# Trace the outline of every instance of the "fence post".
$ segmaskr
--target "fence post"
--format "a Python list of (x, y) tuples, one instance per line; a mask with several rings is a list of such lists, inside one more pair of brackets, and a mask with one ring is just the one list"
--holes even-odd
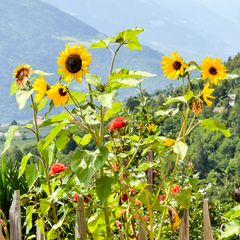
[(13, 200), (10, 209), (9, 213), (10, 227), (10, 240), (22, 240), (21, 229), (21, 215), (20, 198), (20, 190), (15, 190), (13, 196)]
[(180, 227), (178, 240), (189, 240), (189, 211), (188, 209), (184, 209), (184, 214), (181, 220), (181, 224)]
[(213, 235), (211, 225), (209, 213), (209, 210), (208, 199), (204, 199), (203, 202), (203, 239), (206, 240), (213, 240)]
[(76, 212), (75, 232), (75, 240), (87, 240), (87, 229), (86, 220), (84, 204), (84, 199), (82, 195), (78, 195), (78, 200), (77, 204), (78, 204)]
[[(152, 191), (153, 181), (153, 169), (151, 166), (149, 169), (148, 167), (147, 174), (147, 182), (149, 185), (148, 189), (151, 191)], [(153, 152), (151, 151), (150, 150), (147, 154), (147, 156), (148, 162), (152, 163), (153, 161)]]
[(147, 240), (148, 239), (147, 236), (147, 230), (146, 232), (145, 226), (142, 219), (140, 219), (139, 226), (139, 235), (138, 240)]

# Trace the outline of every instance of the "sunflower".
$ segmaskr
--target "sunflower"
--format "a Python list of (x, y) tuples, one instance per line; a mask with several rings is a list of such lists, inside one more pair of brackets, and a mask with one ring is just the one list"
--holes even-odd
[(39, 76), (41, 77), (36, 78), (35, 83), (31, 86), (33, 86), (33, 88), (37, 94), (35, 96), (35, 100), (38, 102), (45, 96), (48, 89), (48, 85), (46, 81), (45, 80), (44, 76)]
[(183, 75), (185, 70), (188, 66), (187, 65), (184, 61), (178, 54), (177, 52), (169, 54), (172, 57), (164, 56), (162, 58), (162, 63), (161, 61), (162, 67), (160, 68), (162, 68), (164, 75), (165, 76), (171, 79), (175, 79), (179, 76)]
[(209, 84), (210, 83), (206, 84), (201, 92), (201, 95), (203, 100), (207, 105), (208, 106), (212, 106), (212, 102), (213, 103), (210, 99), (215, 99), (215, 97), (211, 95), (214, 91), (214, 89), (210, 88), (209, 89)]
[(173, 146), (174, 145), (176, 141), (173, 139), (169, 138), (165, 138), (164, 141), (164, 146), (169, 147)]
[(202, 78), (203, 80), (208, 79), (210, 79), (210, 82), (213, 84), (217, 85), (218, 81), (226, 78), (226, 67), (222, 64), (220, 59), (218, 58), (213, 59), (210, 57), (208, 57), (204, 59), (201, 66), (202, 72)]
[(203, 108), (203, 101), (199, 98), (195, 99), (194, 99), (192, 103), (192, 110), (195, 116), (197, 116), (202, 112)]
[(52, 99), (55, 106), (65, 105), (69, 98), (69, 92), (67, 87), (63, 85), (58, 84), (53, 86), (46, 92), (49, 98)]
[(22, 64), (24, 65), (20, 65), (15, 68), (13, 72), (13, 76), (16, 80), (16, 84), (21, 88), (25, 88), (24, 87), (29, 79), (30, 76), (33, 72), (33, 70), (31, 66), (27, 64)]
[(61, 74), (63, 78), (64, 78), (66, 82), (70, 82), (73, 79), (77, 79), (75, 80), (81, 82), (82, 76), (86, 74), (88, 71), (88, 67), (91, 62), (91, 56), (88, 52), (87, 49), (80, 45), (81, 46), (76, 46), (70, 47), (67, 45), (65, 49), (66, 50), (61, 51), (59, 56), (57, 60), (57, 64), (61, 67), (58, 70), (59, 74)]

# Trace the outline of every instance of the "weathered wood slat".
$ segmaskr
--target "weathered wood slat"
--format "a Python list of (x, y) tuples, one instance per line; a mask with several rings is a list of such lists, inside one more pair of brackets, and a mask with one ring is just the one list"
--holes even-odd
[(76, 212), (76, 216), (75, 233), (75, 240), (87, 240), (87, 229), (86, 220), (84, 204), (84, 199), (82, 195), (79, 195), (78, 198), (78, 206)]
[(189, 240), (189, 211), (188, 209), (184, 209), (184, 214), (181, 220), (181, 223), (179, 232), (179, 236), (178, 240)]
[(203, 204), (203, 239), (206, 240), (213, 240), (213, 234), (210, 220), (209, 211), (208, 199), (204, 199)]
[(22, 240), (21, 227), (21, 215), (20, 198), (20, 190), (15, 190), (13, 195), (13, 199), (12, 204), (10, 208), (9, 214), (10, 226), (10, 240)]
[(147, 240), (148, 239), (147, 236), (147, 232), (145, 228), (145, 226), (142, 220), (143, 219), (140, 219), (139, 226), (139, 235), (138, 240)]

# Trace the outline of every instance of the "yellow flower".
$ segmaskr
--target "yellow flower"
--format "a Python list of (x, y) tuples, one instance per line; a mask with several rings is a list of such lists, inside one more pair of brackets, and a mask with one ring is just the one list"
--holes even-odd
[(157, 128), (157, 125), (153, 124), (155, 123), (151, 123), (147, 125), (146, 128), (149, 133), (153, 133), (156, 132)]
[(218, 58), (213, 59), (210, 57), (208, 57), (204, 59), (201, 66), (202, 72), (202, 78), (203, 80), (208, 79), (210, 79), (210, 82), (213, 84), (217, 85), (219, 80), (225, 79), (226, 77), (226, 67), (222, 64), (220, 59)]
[(33, 70), (31, 66), (27, 64), (22, 64), (24, 65), (20, 65), (15, 68), (13, 72), (13, 76), (16, 80), (16, 83), (19, 87), (24, 88), (24, 87), (29, 79), (30, 76), (33, 72)]
[(201, 92), (201, 95), (203, 100), (208, 106), (212, 106), (212, 102), (213, 103), (210, 99), (215, 99), (215, 97), (211, 95), (214, 91), (214, 89), (210, 88), (209, 87), (209, 82), (208, 85), (207, 83)]
[(37, 94), (35, 96), (35, 100), (38, 102), (45, 96), (48, 89), (48, 85), (46, 81), (45, 80), (44, 76), (39, 76), (41, 77), (36, 78), (35, 83), (31, 86), (33, 86), (33, 88)]
[(58, 84), (58, 85), (51, 86), (51, 88), (46, 92), (49, 98), (52, 99), (55, 106), (65, 105), (67, 102), (69, 98), (69, 92), (66, 86)]
[(64, 78), (66, 82), (70, 82), (73, 78), (77, 81), (81, 82), (82, 78), (82, 76), (86, 74), (88, 71), (89, 64), (91, 63), (91, 56), (88, 52), (87, 49), (80, 45), (81, 46), (76, 46), (70, 47), (67, 45), (65, 49), (66, 50), (61, 51), (59, 56), (57, 60), (57, 64), (61, 67), (58, 70), (59, 74), (61, 74), (63, 78)]
[(174, 139), (166, 138), (164, 140), (164, 145), (167, 147), (171, 147), (173, 144), (174, 146), (174, 144), (176, 141)]
[(163, 71), (164, 75), (165, 76), (172, 79), (176, 79), (178, 76), (183, 75), (186, 68), (187, 68), (187, 64), (184, 61), (178, 54), (177, 52), (169, 54), (172, 57), (164, 56), (162, 58), (162, 63), (161, 61), (162, 66), (161, 67)]

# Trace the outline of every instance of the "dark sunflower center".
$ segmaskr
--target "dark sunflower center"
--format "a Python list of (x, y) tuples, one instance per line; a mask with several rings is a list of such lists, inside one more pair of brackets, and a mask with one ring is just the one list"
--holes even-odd
[(71, 54), (73, 55), (68, 56), (65, 62), (66, 69), (71, 73), (76, 73), (81, 70), (82, 64), (82, 60), (79, 55), (75, 54)]
[(63, 88), (59, 88), (59, 92), (60, 96), (66, 96), (67, 95), (67, 91)]
[(176, 61), (173, 63), (173, 67), (175, 70), (179, 70), (180, 69), (182, 64), (180, 63), (182, 62)]
[(216, 75), (217, 73), (217, 72), (216, 68), (212, 67), (209, 69), (209, 73), (212, 75)]

